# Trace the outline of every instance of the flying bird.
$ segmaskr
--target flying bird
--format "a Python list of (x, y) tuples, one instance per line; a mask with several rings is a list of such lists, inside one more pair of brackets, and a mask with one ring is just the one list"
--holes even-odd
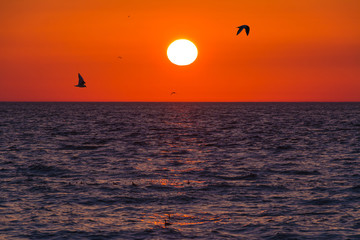
[(176, 92), (171, 92), (170, 96), (171, 95), (176, 94)]
[(244, 28), (245, 30), (247, 35), (249, 35), (250, 27), (248, 25), (244, 25), (237, 27), (240, 29), (238, 30), (236, 35), (238, 35)]
[(78, 74), (78, 79), (79, 77), (78, 85), (75, 85), (75, 87), (79, 87), (82, 88), (86, 87), (85, 82), (79, 72)]

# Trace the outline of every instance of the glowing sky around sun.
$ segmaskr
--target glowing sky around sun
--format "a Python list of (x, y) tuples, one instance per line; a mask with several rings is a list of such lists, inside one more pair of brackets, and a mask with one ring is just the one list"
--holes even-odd
[[(231, 1), (161, 0), (103, 0), (15, 0), (0, 2), (0, 101), (360, 101), (360, 0), (308, 0), (300, 1), (278, 0)], [(168, 45), (178, 39), (188, 39), (195, 43), (198, 50), (197, 59), (190, 65), (178, 66), (170, 62), (167, 56)], [(252, 28), (248, 37), (243, 33), (236, 36), (237, 26), (248, 24)], [(78, 72), (85, 78), (87, 89), (75, 88)]]

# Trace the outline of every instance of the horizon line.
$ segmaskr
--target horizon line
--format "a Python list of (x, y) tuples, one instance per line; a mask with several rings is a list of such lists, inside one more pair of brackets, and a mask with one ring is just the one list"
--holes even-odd
[(0, 103), (360, 103), (360, 101), (0, 101)]

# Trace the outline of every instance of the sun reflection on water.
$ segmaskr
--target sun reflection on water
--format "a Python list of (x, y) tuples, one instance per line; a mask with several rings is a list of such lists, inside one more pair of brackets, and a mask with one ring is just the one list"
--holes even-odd
[[(219, 223), (229, 221), (232, 219), (228, 217), (222, 218), (218, 216), (213, 216), (212, 214), (199, 212), (197, 215), (193, 215), (180, 213), (167, 213), (146, 215), (145, 214), (141, 220), (145, 225), (153, 226), (153, 228), (159, 227), (164, 228), (169, 227), (178, 229), (180, 231), (182, 227), (184, 227), (209, 223)], [(168, 223), (169, 224), (165, 224), (165, 222)]]

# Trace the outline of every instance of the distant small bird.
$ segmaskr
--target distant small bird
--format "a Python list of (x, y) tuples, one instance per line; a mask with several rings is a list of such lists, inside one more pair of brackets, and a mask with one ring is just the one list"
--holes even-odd
[(176, 94), (176, 92), (171, 92), (170, 96), (171, 95)]
[(138, 185), (133, 182), (132, 183), (132, 186), (136, 186)]
[(79, 77), (78, 84), (79, 85), (75, 85), (75, 87), (79, 87), (82, 88), (86, 87), (85, 82), (79, 72), (78, 75), (78, 79)]
[(169, 222), (167, 222), (166, 218), (164, 221), (164, 225), (167, 226), (173, 225)]
[(117, 57), (120, 59), (122, 59), (122, 57), (120, 56)]
[(237, 27), (240, 29), (238, 30), (236, 35), (238, 35), (244, 28), (245, 30), (247, 35), (249, 35), (250, 27), (248, 25), (244, 25)]

